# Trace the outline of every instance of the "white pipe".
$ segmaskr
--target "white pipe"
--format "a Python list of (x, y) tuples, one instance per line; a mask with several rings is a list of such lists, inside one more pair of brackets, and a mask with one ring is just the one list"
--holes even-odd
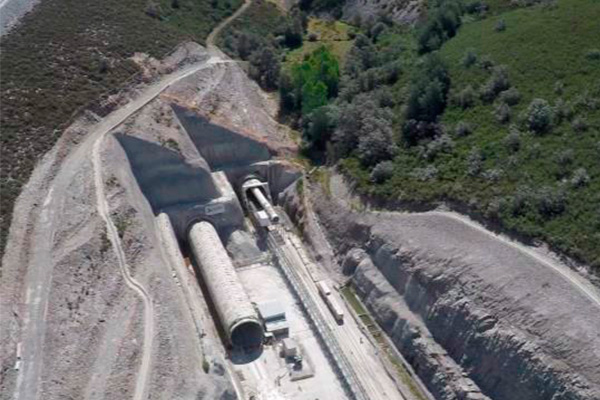
[(257, 187), (251, 188), (252, 193), (262, 207), (266, 212), (272, 222), (279, 222), (279, 217), (272, 206), (264, 195), (262, 191)]

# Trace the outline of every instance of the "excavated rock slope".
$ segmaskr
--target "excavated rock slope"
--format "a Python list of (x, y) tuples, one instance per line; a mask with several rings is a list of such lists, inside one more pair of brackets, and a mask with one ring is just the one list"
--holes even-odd
[[(596, 289), (585, 286), (588, 294), (548, 265), (502, 240), (445, 213), (361, 213), (350, 210), (348, 203), (335, 200), (336, 190), (329, 199), (318, 189), (311, 197), (313, 206), (330, 241), (339, 257), (345, 273), (353, 273), (353, 282), (369, 308), (436, 397), (446, 399), (490, 397), (497, 400), (600, 399), (600, 308)], [(296, 197), (288, 192), (286, 202), (289, 210), (297, 215), (303, 210)]]

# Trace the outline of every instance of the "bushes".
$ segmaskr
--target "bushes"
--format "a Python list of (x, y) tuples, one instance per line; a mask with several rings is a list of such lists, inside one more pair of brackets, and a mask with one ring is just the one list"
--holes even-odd
[(590, 178), (585, 168), (578, 168), (573, 174), (573, 175), (570, 182), (574, 188), (578, 188), (589, 185), (590, 179)]
[(505, 103), (504, 102), (500, 102), (495, 106), (494, 111), (494, 115), (496, 119), (499, 123), (504, 124), (509, 122), (511, 117), (511, 110), (509, 106)]
[(351, 103), (344, 103), (339, 105), (339, 115), (344, 117), (339, 119), (333, 135), (333, 140), (336, 153), (339, 157), (346, 157), (358, 147), (359, 157), (365, 165), (373, 165), (386, 158), (393, 156), (395, 149), (392, 138), (392, 114), (389, 109), (380, 107), (373, 95), (365, 93), (355, 97)]
[(388, 160), (389, 161), (383, 161), (377, 164), (373, 169), (370, 175), (370, 180), (375, 183), (382, 183), (386, 181), (392, 177), (394, 172), (394, 166), (392, 162)]
[(391, 124), (387, 121), (381, 119), (369, 118), (364, 122), (364, 128), (361, 133), (357, 150), (358, 157), (365, 166), (371, 166), (388, 159), (392, 158), (395, 153), (395, 146), (393, 145)]
[(322, 45), (312, 53), (301, 63), (294, 65), (290, 76), (283, 74), (280, 80), (280, 96), (282, 108), (286, 111), (293, 111), (300, 108), (304, 116), (308, 115), (314, 110), (326, 104), (329, 98), (337, 94), (339, 79), (339, 66), (336, 58)]
[(501, 65), (493, 68), (492, 75), (488, 80), (483, 86), (480, 91), (480, 96), (483, 101), (487, 102), (491, 102), (503, 91), (505, 91), (510, 88), (510, 83), (508, 77), (508, 72), (506, 66)]
[(475, 91), (471, 85), (467, 85), (466, 87), (455, 96), (455, 101), (461, 108), (466, 109), (473, 106), (476, 100), (476, 95)]
[(515, 216), (521, 216), (527, 214), (537, 214), (544, 220), (548, 220), (556, 217), (565, 211), (567, 204), (566, 196), (564, 191), (561, 187), (556, 188), (548, 186), (544, 186), (536, 190), (526, 187), (519, 187), (513, 195), (507, 199), (510, 211)]
[(470, 152), (467, 158), (467, 174), (470, 176), (478, 176), (481, 172), (483, 167), (483, 163), (484, 159), (483, 154), (479, 148), (473, 147)]
[(463, 137), (468, 135), (472, 133), (473, 130), (472, 125), (463, 121), (460, 121), (455, 128), (455, 135), (458, 137)]
[[(446, 98), (450, 82), (446, 67), (437, 54), (434, 53), (426, 57), (411, 85), (409, 97), (406, 109), (406, 119), (427, 122), (435, 122), (437, 118), (443, 111), (446, 105)], [(414, 132), (405, 129), (405, 138), (408, 143), (414, 143), (419, 138), (414, 135)]]
[(516, 88), (512, 87), (507, 90), (500, 92), (499, 96), (498, 96), (500, 101), (510, 106), (513, 106), (519, 103), (521, 98), (520, 92), (519, 92)]
[(417, 34), (418, 47), (419, 53), (427, 53), (439, 49), (444, 42), (455, 35), (461, 23), (461, 17), (465, 11), (460, 0), (438, 0), (429, 11), (429, 15), (424, 25), (419, 30)]
[(428, 160), (432, 160), (439, 154), (444, 152), (448, 153), (452, 151), (454, 147), (454, 143), (451, 137), (446, 134), (442, 134), (429, 142), (424, 146), (420, 148), (420, 152), (421, 157)]
[(277, 85), (279, 81), (280, 69), (280, 62), (275, 50), (270, 46), (264, 46), (253, 52), (250, 58), (250, 64), (252, 67), (250, 71), (250, 76), (260, 84), (263, 88), (272, 90), (277, 88)]
[(554, 114), (553, 109), (546, 100), (537, 98), (538, 99), (533, 99), (527, 109), (525, 123), (528, 128), (535, 133), (540, 134), (548, 131), (552, 125)]
[(504, 143), (508, 149), (512, 152), (516, 152), (520, 149), (521, 145), (521, 135), (519, 131), (514, 127), (510, 127), (509, 133), (504, 139)]

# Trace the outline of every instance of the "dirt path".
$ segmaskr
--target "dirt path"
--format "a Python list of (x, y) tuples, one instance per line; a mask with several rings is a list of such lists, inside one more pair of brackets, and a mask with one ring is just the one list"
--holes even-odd
[(206, 42), (208, 51), (214, 55), (223, 55), (222, 51), (216, 46), (215, 41), (218, 36), (223, 29), (234, 20), (240, 16), (251, 4), (252, 0), (244, 0), (244, 4), (230, 16), (219, 24), (213, 30), (209, 35)]
[(142, 360), (136, 382), (134, 396), (134, 400), (143, 400), (151, 364), (152, 345), (154, 334), (154, 313), (152, 300), (144, 287), (130, 275), (125, 256), (117, 230), (112, 220), (109, 215), (109, 206), (106, 200), (102, 171), (101, 158), (101, 151), (104, 135), (101, 133), (94, 143), (92, 156), (94, 177), (94, 183), (97, 201), (97, 211), (106, 224), (107, 234), (118, 260), (119, 268), (127, 286), (136, 292), (142, 299), (144, 303), (144, 336), (142, 356)]

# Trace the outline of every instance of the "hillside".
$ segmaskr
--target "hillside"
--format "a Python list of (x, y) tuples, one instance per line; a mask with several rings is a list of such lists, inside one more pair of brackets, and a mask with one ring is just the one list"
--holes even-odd
[(49, 0), (42, 2), (23, 18), (20, 24), (2, 38), (0, 68), (2, 72), (0, 80), (0, 100), (2, 104), (2, 151), (0, 175), (0, 254), (4, 249), (14, 202), (38, 161), (56, 142), (74, 115), (88, 107), (100, 114), (107, 113), (112, 105), (106, 100), (117, 90), (139, 78), (139, 68), (130, 58), (138, 51), (154, 57), (163, 56), (184, 40), (192, 39), (201, 43), (216, 24), (240, 6), (240, 0), (196, 1), (189, 0), (150, 2), (139, 0), (125, 2), (112, 0), (103, 2), (58, 0)]
[[(374, 183), (373, 164), (366, 165), (358, 151), (351, 152), (342, 164), (344, 170), (354, 176), (363, 192), (396, 204), (415, 206), (434, 205), (444, 201), (528, 238), (541, 239), (555, 248), (595, 267), (600, 267), (600, 132), (600, 27), (600, 6), (593, 0), (563, 0), (550, 5), (539, 5), (523, 8), (508, 7), (506, 2), (494, 2), (488, 15), (468, 14), (469, 6), (462, 10), (462, 23), (454, 37), (447, 38), (438, 52), (423, 55), (403, 75), (413, 83), (399, 82), (394, 87), (399, 101), (394, 110), (398, 149), (385, 165), (386, 173)], [(445, 70), (440, 79), (447, 82), (446, 94), (442, 89), (441, 113), (420, 125), (410, 126), (411, 89), (418, 87), (425, 60), (435, 58)], [(426, 102), (423, 86), (414, 102)], [(440, 76), (428, 76), (435, 81)]]

